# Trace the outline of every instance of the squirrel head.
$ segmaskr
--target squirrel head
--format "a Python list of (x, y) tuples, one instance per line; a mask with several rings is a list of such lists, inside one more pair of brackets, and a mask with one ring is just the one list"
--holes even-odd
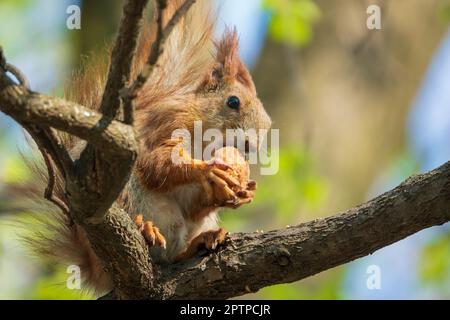
[(199, 98), (199, 107), (202, 109), (201, 116), (204, 128), (213, 128), (218, 129), (225, 133), (226, 129), (241, 129), (245, 131), (251, 129), (258, 131), (260, 129), (270, 129), (271, 125), (271, 120), (257, 96), (255, 86), (248, 70), (239, 57), (238, 52), (238, 37), (236, 31), (226, 31), (222, 40), (216, 44), (215, 60), (213, 64), (209, 69), (197, 91)]

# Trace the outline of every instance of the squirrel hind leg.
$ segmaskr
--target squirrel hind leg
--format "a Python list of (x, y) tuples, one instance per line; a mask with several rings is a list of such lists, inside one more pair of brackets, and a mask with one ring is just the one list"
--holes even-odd
[(225, 242), (226, 236), (228, 233), (225, 229), (221, 228), (215, 230), (210, 230), (202, 233), (193, 239), (192, 240), (186, 249), (186, 250), (181, 253), (175, 258), (175, 262), (178, 262), (186, 260), (196, 255), (200, 250), (204, 248), (210, 251), (215, 251), (219, 246)]
[(150, 247), (157, 246), (166, 249), (166, 240), (160, 231), (158, 227), (156, 227), (152, 221), (144, 221), (143, 215), (137, 215), (134, 219), (135, 223), (141, 232), (147, 243)]

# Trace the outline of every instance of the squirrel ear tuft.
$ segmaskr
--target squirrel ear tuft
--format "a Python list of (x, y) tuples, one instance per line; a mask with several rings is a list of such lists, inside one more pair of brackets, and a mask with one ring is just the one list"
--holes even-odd
[(222, 39), (215, 44), (216, 48), (216, 52), (215, 63), (203, 82), (202, 87), (207, 90), (214, 90), (222, 83), (231, 83), (235, 81), (238, 81), (249, 88), (250, 90), (255, 91), (255, 87), (249, 72), (239, 57), (238, 48), (238, 37), (236, 29), (231, 30), (226, 30)]
[(236, 29), (230, 30), (227, 29), (224, 34), (223, 38), (216, 45), (216, 63), (222, 67), (222, 74), (225, 81), (233, 81), (236, 77), (238, 73), (239, 66), (241, 63), (238, 52), (238, 38)]

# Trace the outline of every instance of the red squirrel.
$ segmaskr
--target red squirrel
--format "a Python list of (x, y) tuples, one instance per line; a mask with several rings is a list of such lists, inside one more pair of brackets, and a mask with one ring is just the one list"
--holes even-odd
[[(215, 20), (209, 0), (202, 0), (197, 2), (175, 28), (168, 39), (157, 67), (135, 99), (135, 126), (139, 136), (140, 146), (139, 155), (129, 181), (117, 202), (132, 216), (150, 246), (151, 257), (157, 262), (173, 263), (193, 257), (201, 246), (213, 251), (225, 238), (226, 232), (218, 225), (218, 211), (224, 207), (236, 208), (252, 201), (256, 185), (254, 181), (249, 181), (249, 165), (234, 147), (229, 145), (217, 151), (213, 159), (196, 159), (185, 149), (182, 155), (186, 161), (181, 164), (174, 163), (172, 153), (179, 140), (173, 139), (171, 134), (177, 129), (186, 129), (193, 135), (194, 121), (201, 121), (204, 130), (214, 128), (225, 134), (226, 129), (270, 129), (271, 121), (258, 97), (250, 73), (238, 56), (238, 39), (236, 31), (226, 31), (221, 40), (216, 42), (213, 35)], [(52, 225), (53, 238), (45, 237), (33, 244), (40, 252), (65, 258), (71, 264), (78, 264), (88, 285), (100, 291), (106, 290), (110, 284), (101, 262), (94, 252), (81, 227), (70, 223), (70, 219), (59, 219), (57, 224)], [(107, 64), (97, 61), (86, 66), (84, 72), (75, 75), (66, 88), (65, 97), (94, 109), (98, 109), (107, 71)], [(135, 77), (144, 65), (155, 36), (155, 18), (150, 29), (143, 32), (132, 71)], [(167, 22), (181, 4), (182, 0), (168, 0), (162, 23)], [(55, 189), (61, 199), (65, 198), (62, 186)], [(73, 140), (70, 142), (75, 150), (80, 143)]]

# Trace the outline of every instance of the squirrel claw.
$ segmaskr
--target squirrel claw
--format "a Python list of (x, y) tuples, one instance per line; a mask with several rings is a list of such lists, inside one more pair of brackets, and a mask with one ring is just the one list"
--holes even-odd
[(247, 190), (251, 191), (255, 191), (257, 187), (257, 185), (256, 181), (252, 180), (250, 180), (247, 184)]
[(240, 198), (254, 198), (254, 193), (251, 191), (247, 189), (248, 190), (242, 190), (237, 192), (237, 196)]
[(239, 181), (235, 178), (233, 177), (225, 171), (221, 170), (222, 169), (213, 168), (211, 171), (211, 173), (220, 178), (230, 186), (240, 186), (240, 185)]
[(235, 201), (230, 201), (226, 202), (225, 206), (229, 208), (236, 209), (245, 204), (251, 203), (253, 200), (252, 196), (247, 198), (239, 198)]
[(247, 188), (246, 190), (241, 190), (236, 193), (238, 197), (232, 201), (232, 200), (226, 202), (225, 206), (229, 208), (236, 209), (245, 204), (251, 203), (252, 202), (254, 197), (254, 193), (251, 189)]
[(165, 237), (161, 234), (160, 230), (150, 221), (144, 222), (143, 217), (142, 215), (137, 215), (134, 220), (135, 223), (138, 227), (147, 243), (150, 247), (157, 246), (161, 247), (166, 250), (166, 241)]
[(234, 187), (239, 185), (239, 181), (235, 178), (225, 171), (216, 166), (217, 163), (215, 161), (214, 166), (208, 165), (200, 171), (199, 179), (202, 186), (205, 192), (208, 204), (216, 206), (221, 206), (227, 201), (236, 201), (238, 197), (232, 189)]

